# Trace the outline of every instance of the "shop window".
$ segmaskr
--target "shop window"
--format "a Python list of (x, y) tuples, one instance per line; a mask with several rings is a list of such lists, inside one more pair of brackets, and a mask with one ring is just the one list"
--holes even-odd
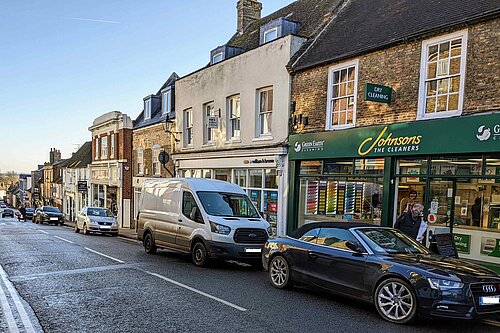
[(482, 175), (482, 160), (481, 156), (477, 157), (472, 156), (468, 157), (454, 157), (445, 156), (439, 157), (432, 158), (431, 163), (431, 174), (440, 175)]
[(214, 178), (218, 180), (227, 181), (227, 182), (231, 181), (231, 170), (229, 169), (215, 169), (214, 172)]
[(322, 166), (322, 162), (320, 161), (301, 161), (300, 164), (300, 174), (303, 175), (321, 174)]
[(265, 169), (265, 183), (264, 187), (269, 189), (278, 188), (277, 171), (276, 169)]
[(427, 172), (427, 159), (399, 159), (398, 162), (398, 174), (419, 175), (425, 175)]
[(357, 76), (358, 60), (334, 66), (329, 69), (328, 82), (328, 95), (327, 118), (326, 129), (329, 130), (353, 127), (355, 124), (356, 119), (357, 89)]
[(234, 172), (234, 183), (240, 186), (241, 187), (247, 187), (247, 174), (246, 169), (235, 169)]
[(421, 66), (419, 96), (419, 107), (418, 118), (423, 119), (441, 117), (455, 116), (461, 114), (462, 109), (464, 86), (466, 63), (467, 39), (467, 30), (458, 32), (424, 41), (422, 45)]
[(250, 182), (249, 186), (253, 188), (262, 188), (262, 169), (251, 169), (249, 170), (250, 176)]
[(351, 160), (342, 161), (336, 160), (325, 160), (323, 163), (323, 174), (352, 174), (353, 172), (353, 161)]
[(384, 161), (383, 157), (378, 159), (356, 159), (354, 164), (355, 174), (378, 174), (383, 175), (384, 171)]

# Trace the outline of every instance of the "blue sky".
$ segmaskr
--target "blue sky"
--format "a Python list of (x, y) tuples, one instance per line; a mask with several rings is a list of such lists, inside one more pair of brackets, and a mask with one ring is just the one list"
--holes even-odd
[[(208, 64), (210, 50), (225, 43), (236, 31), (236, 0), (8, 0), (1, 0), (0, 6), (0, 171), (29, 172), (47, 160), (51, 147), (60, 149), (64, 158), (68, 158), (78, 145), (90, 140), (88, 128), (96, 117), (109, 111), (120, 110), (135, 119), (142, 109), (142, 98), (157, 91), (173, 71), (182, 76)], [(264, 16), (292, 2), (292, 0), (262, 0)]]

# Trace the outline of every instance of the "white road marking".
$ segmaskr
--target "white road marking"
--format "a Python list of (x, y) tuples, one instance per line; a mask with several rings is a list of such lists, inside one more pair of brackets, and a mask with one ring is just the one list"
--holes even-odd
[(45, 234), (49, 234), (49, 233), (39, 229), (37, 230)]
[(26, 332), (29, 333), (36, 333), (30, 319), (29, 318), (19, 296), (12, 283), (8, 280), (7, 275), (0, 265), (0, 276), (8, 290), (15, 305), (18, 313), (20, 317)]
[(7, 323), (9, 330), (9, 332), (14, 333), (18, 333), (19, 331), (11, 310), (6, 296), (1, 285), (0, 286), (0, 302), (3, 314), (5, 315)]
[(124, 261), (120, 260), (104, 254), (96, 251), (86, 247), (84, 248), (89, 251), (105, 257), (111, 259), (120, 263), (125, 263)]
[(58, 236), (53, 236), (56, 238), (69, 243), (72, 244), (74, 244), (74, 242), (68, 240)]
[(224, 304), (243, 312), (247, 311), (248, 310), (244, 308), (224, 300), (201, 291), (186, 285), (158, 274), (147, 271), (143, 271), (147, 273), (154, 276), (181, 287), (189, 290), (193, 292), (197, 293), (201, 295), (217, 301)]

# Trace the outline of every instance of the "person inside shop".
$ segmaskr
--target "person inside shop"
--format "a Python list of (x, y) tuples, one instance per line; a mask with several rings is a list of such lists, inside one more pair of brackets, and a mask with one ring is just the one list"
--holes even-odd
[(419, 232), (422, 221), (422, 215), (424, 207), (418, 203), (414, 203), (410, 208), (409, 203), (407, 208), (397, 219), (395, 225), (394, 223), (394, 228), (401, 230), (403, 233), (416, 240), (419, 235)]
[(472, 221), (472, 225), (478, 227), (480, 226), (481, 212), (481, 199), (482, 198), (478, 197), (475, 199), (475, 203), (472, 205), (471, 209)]

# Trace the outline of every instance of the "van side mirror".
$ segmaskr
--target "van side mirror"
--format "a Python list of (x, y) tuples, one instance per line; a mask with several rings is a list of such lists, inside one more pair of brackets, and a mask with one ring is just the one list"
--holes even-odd
[(190, 219), (196, 222), (203, 223), (204, 223), (203, 219), (199, 210), (197, 206), (193, 207), (190, 213)]

